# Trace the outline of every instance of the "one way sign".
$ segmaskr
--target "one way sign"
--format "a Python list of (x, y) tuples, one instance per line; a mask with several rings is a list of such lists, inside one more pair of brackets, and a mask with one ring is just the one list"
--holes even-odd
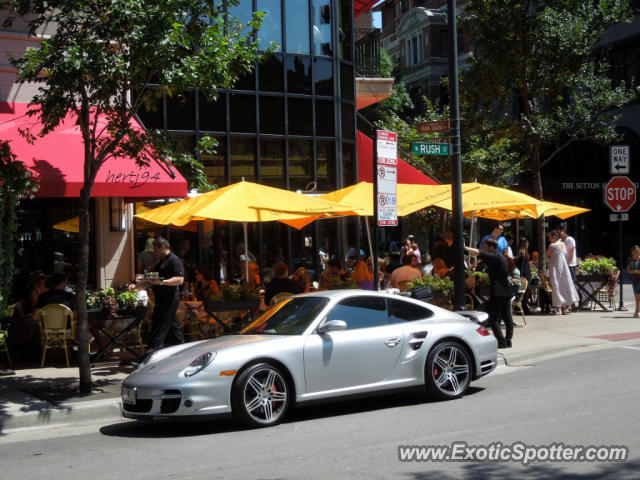
[(610, 147), (610, 174), (615, 175), (626, 174), (630, 174), (629, 165), (630, 162), (629, 157), (629, 145), (614, 145)]

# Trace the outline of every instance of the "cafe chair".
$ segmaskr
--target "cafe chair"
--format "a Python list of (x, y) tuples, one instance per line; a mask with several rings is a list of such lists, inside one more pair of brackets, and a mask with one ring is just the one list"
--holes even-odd
[(40, 310), (41, 324), (42, 358), (41, 367), (44, 366), (47, 349), (58, 347), (62, 347), (64, 349), (67, 367), (69, 367), (68, 343), (72, 342), (74, 337), (75, 323), (73, 312), (66, 306), (61, 304), (50, 304), (45, 306)]
[(524, 325), (526, 325), (526, 320), (524, 312), (523, 303), (524, 297), (526, 293), (528, 285), (527, 279), (523, 277), (520, 278), (521, 287), (517, 294), (516, 298), (512, 303), (512, 308), (517, 308), (523, 319)]
[(465, 295), (465, 307), (466, 309), (471, 311), (475, 310), (475, 303), (473, 298), (471, 294), (467, 293)]
[(274, 305), (280, 301), (280, 300), (294, 296), (294, 293), (288, 292), (280, 292), (272, 297), (270, 301), (270, 305)]

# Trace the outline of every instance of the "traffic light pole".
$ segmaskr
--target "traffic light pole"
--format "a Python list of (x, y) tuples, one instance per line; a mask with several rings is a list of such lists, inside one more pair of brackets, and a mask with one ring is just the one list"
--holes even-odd
[(459, 112), (458, 70), (457, 55), (457, 36), (456, 5), (455, 0), (447, 0), (447, 6), (449, 37), (449, 75), (450, 97), (450, 130), (452, 150), (451, 155), (451, 167), (452, 175), (451, 179), (452, 197), (452, 222), (454, 238), (453, 249), (453, 271), (454, 289), (453, 304), (455, 310), (465, 310), (465, 279), (464, 254), (463, 224), (462, 215), (462, 197), (461, 152)]

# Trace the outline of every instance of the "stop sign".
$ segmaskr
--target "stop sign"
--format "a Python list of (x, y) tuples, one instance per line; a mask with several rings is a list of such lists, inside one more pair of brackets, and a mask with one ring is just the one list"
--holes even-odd
[(636, 201), (636, 188), (634, 183), (626, 176), (613, 176), (606, 185), (604, 191), (604, 202), (613, 212), (627, 212)]

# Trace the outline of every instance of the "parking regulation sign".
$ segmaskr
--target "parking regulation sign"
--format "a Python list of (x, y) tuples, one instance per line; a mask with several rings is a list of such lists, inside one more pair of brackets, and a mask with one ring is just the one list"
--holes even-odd
[(397, 134), (393, 132), (379, 130), (377, 133), (377, 149), (376, 170), (377, 196), (375, 199), (377, 206), (377, 222), (378, 226), (395, 226), (398, 224), (397, 215)]

